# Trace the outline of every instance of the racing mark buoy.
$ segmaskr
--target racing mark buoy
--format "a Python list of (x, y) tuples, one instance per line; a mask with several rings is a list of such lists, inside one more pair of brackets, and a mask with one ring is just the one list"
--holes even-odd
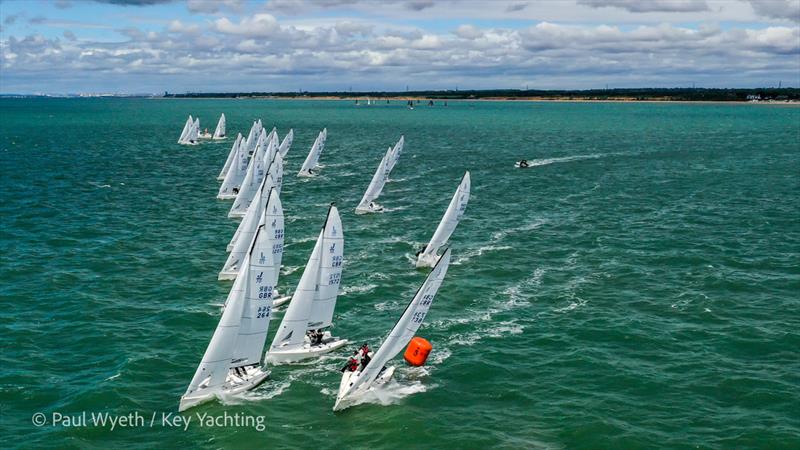
[(404, 354), (404, 358), (407, 363), (412, 366), (423, 366), (425, 363), (432, 349), (432, 346), (429, 341), (421, 337), (414, 337), (410, 342)]

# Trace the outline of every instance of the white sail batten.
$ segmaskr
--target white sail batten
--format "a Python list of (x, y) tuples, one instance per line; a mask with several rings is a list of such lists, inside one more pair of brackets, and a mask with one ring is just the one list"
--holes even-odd
[(227, 173), (230, 169), (231, 165), (235, 158), (237, 149), (239, 144), (242, 139), (241, 133), (240, 135), (239, 133), (229, 153), (225, 163), (219, 174), (217, 178), (219, 180), (224, 180)]
[(285, 158), (293, 142), (294, 135), (293, 134), (293, 129), (290, 129), (289, 131), (282, 141), (279, 147), (279, 151), (282, 157)]
[(370, 211), (369, 207), (372, 202), (379, 197), (386, 182), (388, 174), (388, 162), (392, 155), (390, 148), (382, 158), (373, 176), (369, 185), (356, 209), (357, 213), (361, 211), (365, 212)]
[(222, 113), (219, 120), (213, 135), (213, 139), (222, 139), (226, 137), (226, 119), (224, 113)]
[(450, 250), (447, 249), (426, 279), (402, 315), (380, 347), (375, 353), (366, 368), (354, 374), (350, 379), (348, 385), (342, 386), (337, 398), (335, 410), (343, 399), (359, 390), (367, 390), (380, 374), (386, 363), (397, 355), (409, 342), (421, 325), (446, 274), (450, 263)]
[(284, 219), (282, 206), (278, 194), (274, 189), (270, 189), (268, 200), (248, 256), (247, 281), (243, 311), (231, 367), (256, 364), (260, 364), (268, 331), (273, 299), (273, 292), (277, 284), (283, 251), (284, 231)]
[(439, 248), (447, 242), (457, 226), (465, 211), (470, 195), (470, 175), (468, 170), (463, 177), (461, 182), (454, 195), (445, 213), (435, 231), (431, 239), (422, 252), (418, 255), (417, 267), (434, 266)]

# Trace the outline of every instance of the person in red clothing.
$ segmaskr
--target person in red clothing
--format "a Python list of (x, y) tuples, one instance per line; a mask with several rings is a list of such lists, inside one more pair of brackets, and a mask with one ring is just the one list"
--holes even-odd
[(370, 350), (367, 343), (364, 343), (360, 349), (361, 357), (362, 370), (364, 370), (367, 366), (371, 359), (370, 354)]

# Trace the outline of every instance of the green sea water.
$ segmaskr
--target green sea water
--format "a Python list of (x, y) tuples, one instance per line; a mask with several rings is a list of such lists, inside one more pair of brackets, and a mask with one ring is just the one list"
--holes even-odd
[[(800, 108), (763, 105), (459, 102), (408, 110), (402, 102), (361, 107), (342, 101), (81, 99), (0, 99), (0, 215), (0, 432), (4, 448), (682, 448), (800, 448)], [(402, 368), (381, 401), (332, 413), (345, 351), (305, 364), (274, 367), (269, 381), (231, 404), (210, 403), (183, 413), (194, 420), (186, 429), (162, 423), (162, 414), (174, 413), (215, 328), (230, 282), (217, 281), (236, 222), (225, 217), (231, 202), (216, 200), (217, 176), (233, 140), (186, 147), (175, 144), (188, 113), (212, 130), (221, 112), (227, 114), (229, 135), (247, 131), (256, 117), (282, 136), (292, 127), (296, 137), (288, 156), (282, 198), (286, 216), (286, 247), (279, 287), (290, 292), (298, 281), (330, 202), (340, 206), (345, 234), (345, 269), (335, 319), (335, 334), (376, 346), (395, 322), (427, 273), (413, 268), (413, 253), (430, 238), (465, 170), (472, 171), (472, 195), (464, 218), (450, 241), (454, 260), (420, 332), (435, 347), (425, 369)], [(406, 147), (380, 200), (387, 212), (359, 217), (353, 212), (384, 151), (405, 134)], [(83, 412), (144, 416), (144, 426), (53, 426), (53, 413), (77, 416)], [(294, 176), (321, 128), (329, 129), (319, 177), (301, 180)], [(201, 426), (196, 415), (263, 417), (264, 431), (248, 425)], [(39, 428), (31, 422), (35, 412), (43, 412), (48, 422)], [(534, 167), (514, 170), (514, 162), (526, 157)]]

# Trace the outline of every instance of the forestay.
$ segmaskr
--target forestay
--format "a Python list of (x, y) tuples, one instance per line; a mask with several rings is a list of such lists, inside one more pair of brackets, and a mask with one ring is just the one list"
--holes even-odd
[(389, 360), (395, 357), (409, 342), (421, 325), (429, 310), (433, 300), (447, 272), (450, 261), (450, 249), (447, 249), (442, 256), (405, 310), (401, 317), (363, 371), (354, 374), (345, 390), (338, 393), (337, 404), (343, 399), (360, 389), (365, 390), (369, 388)]
[(470, 195), (470, 175), (468, 170), (463, 177), (461, 182), (454, 195), (445, 213), (435, 231), (431, 239), (423, 251), (418, 257), (417, 267), (428, 266), (433, 266), (439, 249), (443, 245), (447, 242), (457, 226), (465, 211)]

